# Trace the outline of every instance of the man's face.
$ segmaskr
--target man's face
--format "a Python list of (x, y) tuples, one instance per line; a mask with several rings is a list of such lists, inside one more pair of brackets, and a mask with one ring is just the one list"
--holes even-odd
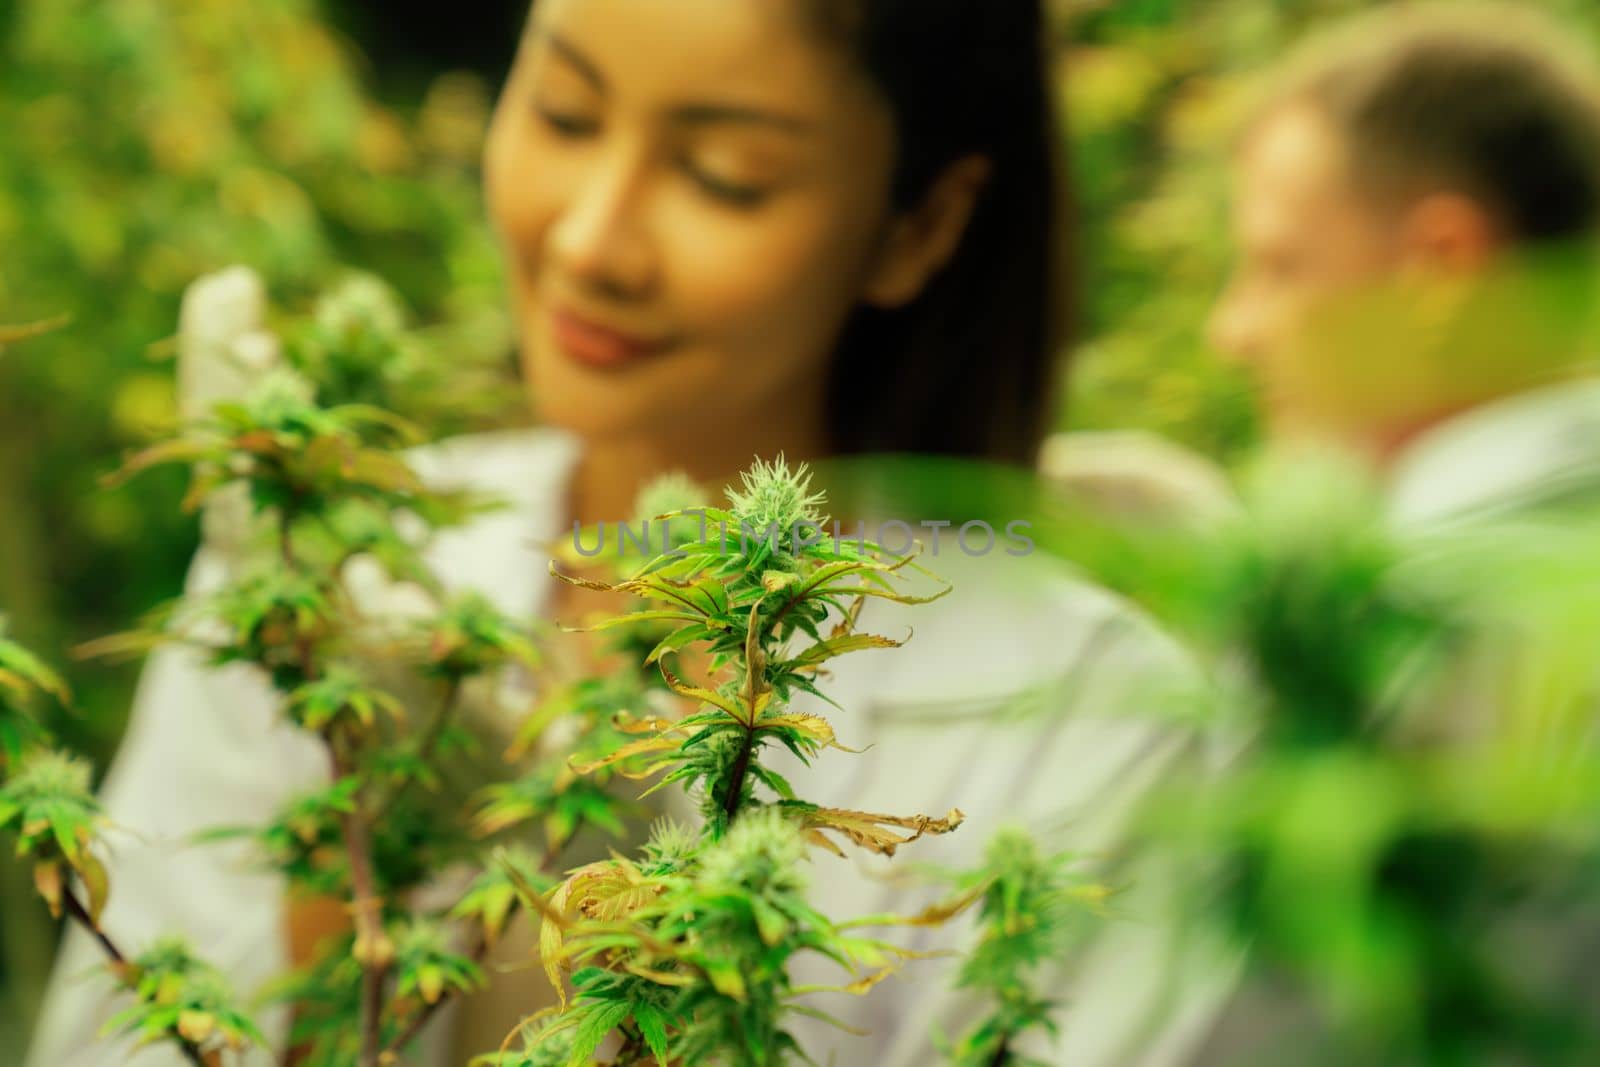
[(1351, 178), (1351, 163), (1345, 141), (1330, 121), (1308, 106), (1286, 106), (1262, 121), (1235, 160), (1233, 215), (1237, 260), (1232, 278), (1213, 311), (1209, 327), (1210, 341), (1220, 352), (1247, 365), (1260, 384), (1262, 406), (1272, 433), (1332, 432), (1342, 436), (1363, 432), (1361, 410), (1351, 410), (1346, 390), (1353, 384), (1337, 376), (1358, 372), (1359, 356), (1338, 348), (1329, 324), (1347, 325), (1353, 305), (1366, 302), (1399, 271), (1405, 252), (1397, 218), (1359, 195)]

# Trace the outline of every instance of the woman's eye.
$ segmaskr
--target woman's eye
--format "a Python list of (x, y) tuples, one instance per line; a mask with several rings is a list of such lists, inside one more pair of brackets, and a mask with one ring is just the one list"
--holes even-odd
[(748, 209), (758, 207), (770, 194), (768, 188), (724, 180), (689, 163), (685, 163), (684, 168), (696, 185), (713, 197), (735, 207)]
[(575, 138), (591, 136), (600, 129), (598, 121), (587, 116), (570, 112), (566, 112), (544, 107), (536, 107), (536, 112), (543, 123), (562, 137)]

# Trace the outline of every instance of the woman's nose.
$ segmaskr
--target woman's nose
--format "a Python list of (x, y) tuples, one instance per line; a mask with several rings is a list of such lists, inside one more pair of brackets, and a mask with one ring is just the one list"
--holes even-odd
[(549, 251), (559, 268), (574, 282), (618, 298), (642, 297), (656, 281), (657, 264), (644, 217), (646, 187), (644, 166), (625, 152), (616, 150), (578, 178), (567, 201), (552, 224), (549, 235)]

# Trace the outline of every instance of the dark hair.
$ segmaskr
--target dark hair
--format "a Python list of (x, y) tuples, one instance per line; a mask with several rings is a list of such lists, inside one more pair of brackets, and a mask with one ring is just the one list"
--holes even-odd
[(913, 303), (900, 308), (857, 307), (843, 329), (830, 370), (828, 418), (832, 446), (839, 454), (910, 451), (1033, 465), (1050, 423), (1065, 358), (1070, 279), (1064, 126), (1056, 118), (1041, 0), (805, 0), (820, 23), (848, 48), (890, 105), (898, 138), (893, 199), (901, 210), (915, 205), (944, 167), (968, 153), (981, 153), (991, 160), (992, 172), (954, 257)]
[(1424, 5), (1373, 12), (1312, 43), (1275, 88), (1263, 115), (1288, 102), (1304, 101), (1328, 116), (1351, 140), (1362, 164), (1357, 179), (1376, 192), (1407, 196), (1448, 181), (1484, 204), (1520, 243), (1590, 239), (1600, 222), (1600, 98), (1585, 56), (1569, 54), (1569, 42), (1556, 26), (1521, 11), (1497, 5)]

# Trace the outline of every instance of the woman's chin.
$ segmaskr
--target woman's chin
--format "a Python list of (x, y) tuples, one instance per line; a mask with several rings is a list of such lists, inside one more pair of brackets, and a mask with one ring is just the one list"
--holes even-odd
[(704, 388), (696, 387), (707, 375), (683, 372), (699, 369), (658, 362), (612, 373), (599, 373), (564, 360), (559, 353), (538, 353), (524, 365), (534, 417), (542, 424), (555, 426), (586, 438), (649, 436), (674, 420), (678, 413), (706, 407), (705, 396), (714, 391), (708, 380)]
[(662, 414), (655, 405), (648, 402), (638, 405), (622, 404), (614, 393), (603, 396), (575, 395), (572, 391), (542, 390), (534, 389), (532, 399), (533, 414), (539, 424), (558, 428), (581, 438), (596, 439), (631, 437), (649, 433), (651, 427), (660, 423)]

